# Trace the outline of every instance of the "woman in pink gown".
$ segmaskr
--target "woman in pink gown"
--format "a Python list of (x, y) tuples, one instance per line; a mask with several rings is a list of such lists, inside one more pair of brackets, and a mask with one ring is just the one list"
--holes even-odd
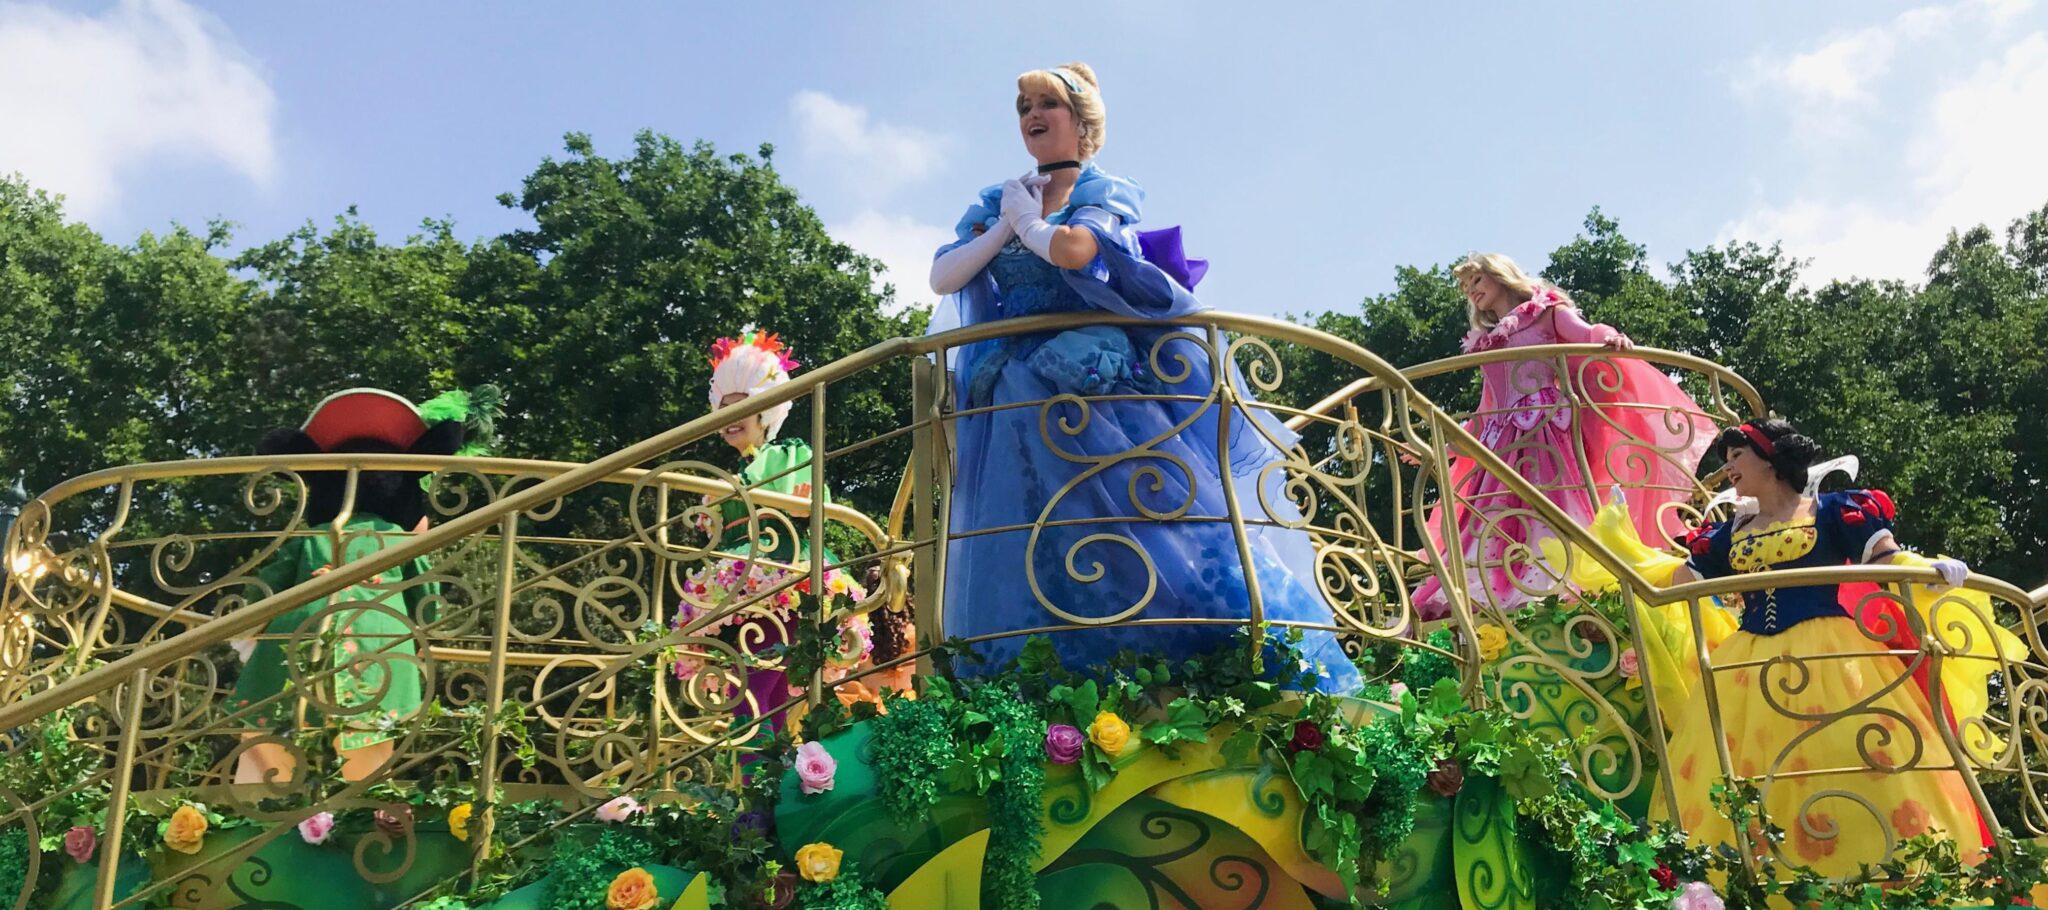
[[(1687, 523), (1669, 505), (1691, 499), (1696, 467), (1718, 428), (1674, 381), (1647, 362), (1627, 357), (1574, 355), (1563, 359), (1568, 375), (1559, 377), (1556, 358), (1537, 357), (1484, 364), (1480, 406), (1465, 428), (1580, 525), (1590, 525), (1596, 511), (1595, 492), (1621, 485), (1639, 534), (1652, 545), (1666, 543), (1684, 531)], [(1467, 593), (1474, 599), (1509, 609), (1554, 592), (1559, 586), (1540, 560), (1540, 540), (1558, 534), (1498, 477), (1480, 470), (1470, 458), (1454, 458), (1448, 479), (1457, 550), (1463, 557)], [(1467, 353), (1556, 344), (1599, 344), (1616, 353), (1631, 351), (1634, 342), (1610, 325), (1588, 323), (1565, 294), (1524, 273), (1511, 259), (1498, 253), (1470, 256), (1453, 270), (1467, 301), (1471, 329), (1462, 343)], [(1448, 597), (1433, 577), (1417, 589), (1414, 602), (1424, 620), (1448, 615)], [(1439, 553), (1443, 553), (1441, 504), (1429, 517), (1426, 530)], [(1561, 378), (1580, 392), (1578, 402), (1565, 392)]]

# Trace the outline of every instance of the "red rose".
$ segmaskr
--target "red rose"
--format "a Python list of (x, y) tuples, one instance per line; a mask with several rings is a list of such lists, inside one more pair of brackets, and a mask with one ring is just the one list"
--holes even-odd
[(1438, 795), (1445, 798), (1453, 797), (1461, 790), (1464, 777), (1463, 769), (1454, 759), (1444, 759), (1439, 762), (1436, 768), (1427, 775), (1427, 783), (1430, 789)]
[(1676, 873), (1666, 865), (1661, 864), (1651, 872), (1660, 889), (1668, 891), (1676, 890), (1678, 885)]
[(1307, 751), (1318, 751), (1325, 745), (1325, 735), (1312, 721), (1302, 720), (1295, 725), (1292, 739), (1289, 745), (1289, 751), (1296, 753)]

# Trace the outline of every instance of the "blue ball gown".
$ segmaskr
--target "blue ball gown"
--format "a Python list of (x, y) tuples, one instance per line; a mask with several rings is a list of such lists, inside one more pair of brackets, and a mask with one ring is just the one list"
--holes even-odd
[[(1201, 345), (1170, 328), (1098, 326), (975, 342), (957, 351), (953, 362), (956, 409), (996, 408), (958, 418), (944, 620), (947, 635), (982, 636), (1130, 614), (1132, 619), (1247, 620), (1250, 596), (1221, 485), (1226, 477), (1237, 491), (1267, 621), (1332, 625), (1334, 612), (1315, 584), (1315, 548), (1297, 509), (1280, 493), (1285, 473), (1274, 468), (1297, 437), (1269, 413), (1255, 407), (1230, 409), (1227, 457), (1218, 458), (1218, 416), (1205, 329), (1179, 330), (1206, 339)], [(1084, 168), (1065, 208), (1046, 220), (1092, 231), (1101, 254), (1087, 269), (1061, 270), (1013, 241), (935, 314), (934, 329), (1046, 313), (1097, 312), (1162, 321), (1206, 310), (1190, 292), (1207, 263), (1180, 256), (1178, 229), (1139, 233), (1143, 190), (1090, 164)], [(1109, 626), (1055, 633), (1051, 640), (1067, 668), (1097, 666), (1122, 649), (1180, 657), (1226, 647), (1240, 624)], [(1310, 630), (1300, 648), (1322, 691), (1357, 691), (1360, 675), (1331, 632)], [(968, 209), (945, 253), (999, 220), (1001, 187), (991, 187)], [(994, 667), (1017, 656), (1025, 639), (1011, 636), (978, 646)], [(1037, 404), (1059, 396), (1136, 395), (1192, 395), (1192, 400), (1074, 400)], [(1226, 367), (1227, 381), (1248, 401), (1251, 392), (1234, 363)]]

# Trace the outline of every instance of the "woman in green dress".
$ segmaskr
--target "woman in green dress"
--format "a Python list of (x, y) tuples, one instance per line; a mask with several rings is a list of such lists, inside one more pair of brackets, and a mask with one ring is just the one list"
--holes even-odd
[[(236, 783), (291, 779), (296, 762), (288, 747), (258, 731), (285, 731), (331, 718), (340, 728), (334, 742), (345, 780), (360, 780), (390, 760), (401, 725), (415, 715), (423, 702), (423, 667), (416, 638), (438, 593), (427, 559), (420, 556), (325, 598), (309, 602), (271, 620), (257, 639), (232, 643), (245, 662), (228, 707), (241, 715), (250, 743), (239, 758)], [(311, 533), (290, 538), (265, 563), (245, 595), (251, 603), (398, 544), (427, 526), (422, 472), (364, 471), (359, 474), (354, 502), (346, 502), (347, 473), (343, 471), (303, 471), (306, 499), (303, 520)], [(453, 455), (463, 448), (467, 419), (492, 407), (475, 408), (468, 393), (448, 393), (420, 408), (400, 396), (377, 389), (351, 389), (323, 400), (303, 427), (271, 431), (258, 447), (259, 455), (285, 456), (329, 453)]]

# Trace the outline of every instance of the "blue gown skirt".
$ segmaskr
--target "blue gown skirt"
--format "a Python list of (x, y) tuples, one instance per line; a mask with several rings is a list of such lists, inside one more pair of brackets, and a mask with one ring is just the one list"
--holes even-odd
[[(1316, 587), (1314, 545), (1300, 522), (1300, 512), (1282, 496), (1281, 445), (1292, 446), (1295, 437), (1267, 412), (1198, 400), (1066, 400), (969, 415), (958, 420), (956, 474), (950, 519), (945, 626), (948, 636), (981, 636), (1117, 616), (1142, 603), (1129, 621), (1222, 620), (1206, 624), (1121, 624), (1050, 634), (1064, 667), (1079, 669), (1100, 664), (1123, 649), (1178, 659), (1226, 647), (1250, 617), (1249, 592), (1224, 493), (1226, 480), (1236, 491), (1267, 621), (1333, 625), (1332, 609)], [(1129, 356), (1098, 365), (1121, 376), (1088, 375), (1099, 387), (1083, 389), (1035, 354), (1038, 347), (1065, 345), (1074, 335), (1026, 341), (1007, 352), (978, 351), (1001, 365), (959, 377), (961, 393), (994, 404), (1048, 401), (1063, 392), (1211, 396), (1213, 374), (1207, 350), (1185, 339), (1169, 339), (1156, 364), (1174, 375), (1183, 369), (1171, 355), (1186, 355), (1186, 375), (1173, 384), (1148, 376), (1153, 343), (1173, 330), (1097, 327), (1083, 330), (1082, 347), (1110, 332), (1127, 336)], [(1323, 691), (1356, 692), (1360, 675), (1330, 631), (1311, 631), (1300, 646)], [(996, 666), (1017, 656), (1025, 639), (1011, 636), (977, 646)], [(1228, 452), (1219, 459), (1219, 421), (1228, 417)], [(1225, 367), (1240, 395), (1249, 391), (1235, 367)], [(1277, 676), (1294, 677), (1301, 667), (1268, 667)]]

